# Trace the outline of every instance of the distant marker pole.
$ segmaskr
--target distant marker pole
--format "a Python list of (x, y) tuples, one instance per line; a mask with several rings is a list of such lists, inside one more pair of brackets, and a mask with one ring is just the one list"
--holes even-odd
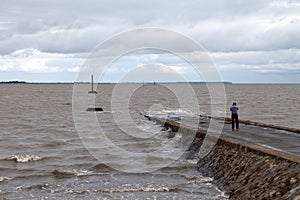
[(93, 75), (91, 75), (91, 91), (93, 92), (94, 91), (93, 88)]
[(91, 91), (87, 92), (93, 94), (98, 94), (96, 93), (98, 92), (94, 91), (93, 86), (93, 75), (91, 75)]
[[(89, 107), (85, 110), (88, 111), (102, 111), (104, 110), (100, 107)], [(93, 75), (91, 75), (91, 91), (87, 92), (90, 94), (97, 94), (97, 91), (94, 91), (93, 84)]]

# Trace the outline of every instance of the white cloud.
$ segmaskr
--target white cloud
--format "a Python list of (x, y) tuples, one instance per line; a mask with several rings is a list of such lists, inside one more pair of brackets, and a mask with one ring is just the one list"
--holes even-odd
[(270, 2), (270, 6), (284, 8), (289, 8), (300, 7), (300, 2), (285, 1), (281, 0), (282, 1), (274, 1)]
[(32, 73), (41, 72), (47, 73), (50, 72), (60, 72), (64, 71), (63, 64), (67, 62), (65, 60), (75, 61), (69, 56), (64, 54), (52, 53), (45, 53), (35, 49), (21, 49), (23, 50), (18, 50), (9, 55), (0, 56), (0, 71), (7, 72), (34, 72)]
[(8, 64), (2, 64), (4, 65), (0, 65), (0, 71), (4, 72), (8, 72), (13, 70), (13, 66)]
[(138, 66), (125, 74), (122, 77), (122, 81), (125, 82), (144, 82), (142, 81), (150, 82), (157, 81), (155, 82), (160, 82), (181, 81), (182, 82), (186, 80), (178, 73), (174, 70), (168, 66), (167, 66), (160, 64), (150, 64), (148, 65), (142, 65)]
[(76, 67), (72, 67), (67, 69), (68, 72), (79, 72), (80, 71), (80, 67), (78, 66)]

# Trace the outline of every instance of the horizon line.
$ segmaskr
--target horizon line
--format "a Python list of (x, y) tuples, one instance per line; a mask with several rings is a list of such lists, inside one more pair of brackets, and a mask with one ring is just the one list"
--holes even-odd
[[(262, 84), (260, 85), (267, 84), (279, 84), (277, 85), (284, 84), (300, 84), (300, 82), (298, 83), (291, 83), (285, 82), (281, 83), (269, 82), (263, 83), (265, 82), (248, 82), (250, 83), (245, 82), (241, 82), (221, 81), (212, 81), (208, 82), (202, 81), (196, 81), (178, 82), (175, 81), (173, 82), (168, 81), (164, 82), (157, 81), (159, 82), (153, 81), (151, 82), (93, 82), (96, 84), (148, 84), (146, 85), (153, 84), (199, 84), (221, 84), (219, 83), (228, 84), (234, 84), (249, 85)], [(1, 81), (0, 84), (91, 84), (91, 82), (87, 81), (72, 81), (74, 82), (68, 81), (62, 81), (52, 82), (48, 81), (44, 82), (24, 81)]]

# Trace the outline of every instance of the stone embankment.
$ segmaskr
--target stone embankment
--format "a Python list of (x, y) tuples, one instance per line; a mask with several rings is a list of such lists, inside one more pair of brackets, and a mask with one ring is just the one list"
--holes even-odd
[[(231, 137), (220, 137), (217, 143), (209, 154), (203, 158), (198, 158), (198, 169), (203, 174), (214, 178), (214, 183), (227, 193), (229, 199), (242, 200), (252, 199), (259, 200), (300, 200), (300, 156), (281, 153), (271, 149), (256, 144), (229, 138)], [(197, 130), (193, 141), (188, 150), (188, 157), (193, 158), (197, 158), (199, 150), (206, 133), (202, 130)], [(146, 116), (150, 120), (156, 121), (165, 127), (169, 128), (174, 132), (181, 131), (188, 132), (189, 128), (181, 125), (175, 121)], [(247, 123), (252, 124), (256, 122), (247, 121)], [(191, 128), (191, 132), (195, 133), (195, 130)]]
[(205, 157), (199, 160), (198, 165), (199, 171), (214, 178), (214, 182), (227, 193), (230, 199), (239, 199), (243, 200), (250, 199), (258, 199), (300, 200), (300, 164), (295, 162), (284, 159), (274, 156), (236, 144), (226, 142), (219, 140), (217, 144), (211, 152)]

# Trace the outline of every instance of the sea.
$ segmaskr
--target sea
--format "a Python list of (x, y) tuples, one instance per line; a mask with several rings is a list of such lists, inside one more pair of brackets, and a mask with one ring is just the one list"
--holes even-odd
[[(0, 84), (0, 199), (201, 199), (205, 200), (214, 199), (222, 200), (228, 198), (223, 191), (213, 184), (213, 179), (200, 174), (197, 168), (197, 161), (196, 157), (192, 159), (184, 155), (189, 145), (180, 140), (186, 136), (182, 133), (176, 133), (175, 137), (169, 138), (170, 131), (144, 117), (143, 113), (163, 113), (171, 116), (180, 114), (189, 116), (210, 115), (230, 115), (229, 108), (232, 102), (237, 102), (239, 108), (239, 118), (243, 119), (300, 129), (300, 85), (276, 84), (224, 84), (219, 92), (223, 95), (218, 95), (219, 85), (209, 87), (203, 84), (98, 84), (96, 88), (97, 94), (89, 94), (90, 84)], [(89, 112), (85, 110), (89, 107), (101, 107), (103, 112)]]

